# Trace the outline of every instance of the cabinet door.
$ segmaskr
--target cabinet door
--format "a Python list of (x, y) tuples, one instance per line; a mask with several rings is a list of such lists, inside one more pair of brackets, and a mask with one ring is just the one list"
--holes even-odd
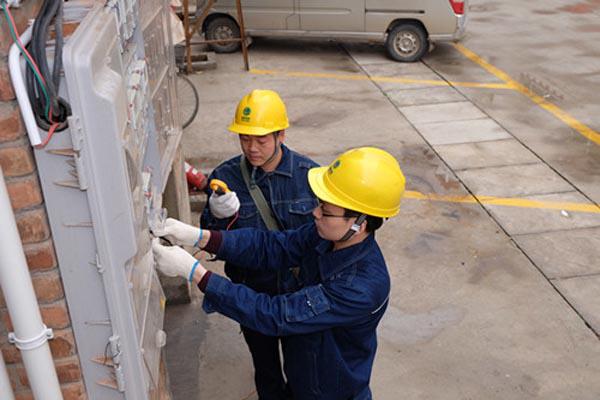
[(363, 32), (364, 28), (365, 0), (299, 0), (299, 8), (301, 29), (311, 31), (334, 31), (357, 32)]

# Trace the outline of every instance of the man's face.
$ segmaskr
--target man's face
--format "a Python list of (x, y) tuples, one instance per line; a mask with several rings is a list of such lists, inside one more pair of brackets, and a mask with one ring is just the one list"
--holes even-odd
[(354, 219), (344, 217), (345, 209), (330, 203), (320, 201), (318, 207), (313, 210), (313, 214), (317, 230), (321, 238), (332, 241), (338, 241), (345, 235), (352, 225)]
[(282, 142), (284, 133), (282, 131), (276, 139), (276, 134), (270, 134), (263, 136), (239, 135), (242, 151), (246, 159), (255, 167), (259, 167), (265, 164), (275, 152), (276, 145)]

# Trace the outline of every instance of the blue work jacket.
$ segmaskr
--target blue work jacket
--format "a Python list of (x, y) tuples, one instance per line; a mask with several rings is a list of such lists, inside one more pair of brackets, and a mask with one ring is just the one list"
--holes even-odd
[[(285, 145), (281, 145), (282, 159), (274, 171), (266, 173), (261, 168), (254, 168), (246, 161), (246, 165), (251, 176), (260, 188), (266, 200), (270, 204), (281, 230), (292, 229), (299, 227), (313, 220), (312, 210), (319, 204), (308, 183), (308, 169), (319, 166), (315, 162), (289, 149)], [(209, 181), (215, 178), (224, 181), (232, 191), (236, 192), (240, 202), (239, 216), (230, 229), (234, 229), (251, 227), (263, 230), (268, 230), (261, 217), (243, 179), (240, 168), (240, 155), (222, 163), (216, 168), (209, 177)], [(274, 295), (288, 291), (295, 285), (294, 278), (290, 270), (284, 270), (276, 272), (263, 268), (256, 268), (249, 270), (241, 268), (234, 262), (226, 262), (225, 267), (225, 274), (237, 283), (243, 283), (258, 291)], [(206, 229), (225, 230), (234, 218), (218, 219), (213, 216), (207, 203), (201, 218), (201, 226)], [(207, 194), (211, 194), (209, 188)]]
[(369, 235), (363, 242), (341, 250), (332, 251), (332, 243), (319, 238), (314, 222), (295, 230), (282, 232), (269, 232), (247, 229), (223, 233), (223, 239), (217, 257), (250, 269), (258, 265), (273, 271), (295, 265), (300, 265), (299, 279), (301, 288), (295, 292), (276, 296), (258, 293), (242, 284), (236, 284), (216, 274), (210, 276), (206, 285), (203, 307), (206, 312), (219, 312), (252, 329), (267, 335), (285, 336), (284, 355), (286, 362), (284, 367), (295, 400), (314, 399), (371, 399), (369, 382), (377, 346), (376, 328), (386, 309), (390, 290), (390, 280), (383, 256), (373, 236)]

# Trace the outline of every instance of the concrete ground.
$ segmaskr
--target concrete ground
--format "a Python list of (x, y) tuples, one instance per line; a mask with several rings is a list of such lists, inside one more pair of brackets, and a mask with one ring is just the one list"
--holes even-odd
[[(378, 235), (393, 281), (390, 306), (379, 329), (379, 348), (371, 380), (375, 399), (598, 399), (600, 392), (600, 212), (600, 119), (598, 100), (600, 37), (600, 3), (550, 0), (541, 2), (471, 0), (469, 34), (458, 47), (440, 44), (419, 64), (398, 64), (387, 59), (380, 45), (255, 39), (250, 51), (251, 73), (243, 72), (241, 54), (218, 55), (218, 69), (193, 76), (201, 97), (200, 114), (186, 131), (183, 144), (186, 157), (200, 160), (205, 170), (240, 152), (235, 136), (225, 131), (240, 97), (256, 87), (278, 90), (287, 105), (291, 123), (286, 144), (324, 164), (348, 148), (367, 145), (382, 147), (397, 157), (409, 182), (400, 215), (387, 223)], [(236, 324), (218, 315), (206, 316), (200, 309), (201, 295), (196, 293), (192, 305), (168, 307), (165, 320), (168, 333), (167, 358), (174, 399), (254, 399), (251, 361)], [(220, 264), (209, 262), (210, 269), (220, 270)]]

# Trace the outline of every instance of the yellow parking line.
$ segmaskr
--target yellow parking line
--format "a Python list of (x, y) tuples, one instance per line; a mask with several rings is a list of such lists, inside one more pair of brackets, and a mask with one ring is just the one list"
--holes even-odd
[(542, 97), (534, 93), (525, 86), (511, 78), (509, 75), (486, 61), (470, 50), (460, 44), (457, 43), (453, 46), (466, 57), (476, 63), (489, 72), (506, 83), (510, 87), (528, 97), (535, 103), (549, 112), (588, 139), (600, 145), (600, 134), (594, 130), (582, 123), (559, 107), (549, 102)]
[(443, 202), (458, 203), (469, 203), (474, 204), (478, 203), (492, 205), (523, 208), (566, 211), (587, 213), (600, 214), (600, 207), (594, 204), (590, 204), (567, 202), (541, 201), (523, 198), (505, 198), (490, 196), (453, 195), (426, 194), (414, 191), (405, 191), (404, 198)]
[(323, 73), (292, 71), (262, 70), (260, 69), (251, 69), (249, 73), (261, 75), (276, 75), (289, 77), (315, 78), (360, 81), (366, 81), (383, 82), (407, 84), (424, 84), (434, 86), (455, 86), (477, 88), (500, 89), (513, 89), (513, 87), (505, 83), (489, 83), (467, 82), (449, 82), (441, 80), (412, 79), (408, 78), (399, 78), (379, 76), (370, 76), (359, 74), (345, 74)]

